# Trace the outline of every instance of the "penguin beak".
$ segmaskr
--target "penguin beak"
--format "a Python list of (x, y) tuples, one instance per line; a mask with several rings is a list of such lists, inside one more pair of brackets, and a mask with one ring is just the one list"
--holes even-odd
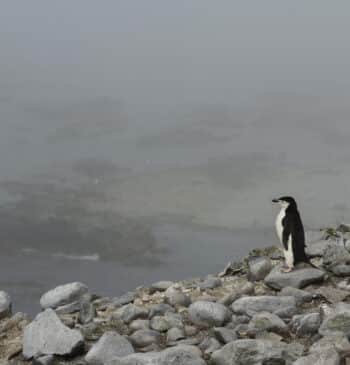
[(272, 202), (274, 203), (278, 203), (280, 201), (277, 199), (273, 199)]

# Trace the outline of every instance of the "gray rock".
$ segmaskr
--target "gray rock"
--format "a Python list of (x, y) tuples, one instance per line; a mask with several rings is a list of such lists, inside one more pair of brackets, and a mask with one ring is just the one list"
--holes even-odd
[(129, 338), (132, 344), (140, 348), (148, 346), (152, 344), (156, 344), (160, 342), (161, 338), (161, 334), (157, 331), (151, 330), (139, 330), (135, 332), (129, 337)]
[(80, 311), (80, 302), (78, 301), (74, 301), (74, 302), (55, 308), (55, 312), (59, 315), (62, 315), (75, 313)]
[(206, 327), (217, 326), (221, 326), (230, 320), (231, 315), (230, 311), (223, 305), (218, 303), (199, 301), (192, 304), (189, 308), (188, 312), (189, 316), (189, 320), (193, 323), (199, 326)]
[(91, 295), (87, 294), (82, 297), (82, 298), (80, 302), (80, 306), (79, 317), (78, 316), (79, 323), (84, 324), (92, 322), (96, 315), (96, 310), (94, 305), (91, 301)]
[(303, 303), (312, 301), (313, 297), (313, 294), (307, 291), (299, 289), (292, 287), (285, 287), (277, 294), (280, 296), (294, 296), (296, 299), (298, 305), (303, 304)]
[(139, 320), (135, 320), (130, 323), (129, 328), (132, 332), (139, 330), (149, 329), (149, 325), (150, 321), (147, 319), (137, 319)]
[(336, 243), (327, 246), (324, 252), (323, 257), (323, 264), (328, 270), (332, 270), (332, 268), (338, 265), (343, 264), (350, 264), (350, 254), (344, 246), (340, 244)]
[(334, 334), (327, 335), (323, 337), (312, 345), (309, 349), (309, 353), (319, 353), (325, 350), (330, 349), (334, 349), (339, 353), (349, 353), (350, 351), (350, 344), (348, 339), (344, 333), (332, 333)]
[(350, 265), (344, 264), (339, 264), (332, 267), (328, 269), (336, 275), (336, 276), (340, 276), (344, 277), (346, 276), (350, 276)]
[(50, 365), (54, 364), (55, 360), (55, 356), (53, 355), (44, 355), (32, 360), (33, 365)]
[(37, 315), (33, 322), (32, 322), (24, 329), (23, 340), (23, 354), (26, 359), (28, 359), (42, 355), (72, 355), (80, 352), (83, 348), (84, 343), (81, 333), (77, 330), (72, 330), (65, 326), (58, 317), (56, 313), (51, 309), (48, 309)]
[(252, 259), (251, 259), (248, 264), (248, 270), (249, 279), (255, 281), (263, 280), (269, 273), (272, 269), (272, 265), (271, 260), (267, 257), (260, 257)]
[(149, 317), (150, 319), (155, 316), (158, 315), (164, 315), (168, 312), (175, 312), (175, 309), (171, 306), (169, 304), (161, 303), (160, 304), (156, 304), (151, 306), (149, 313)]
[(127, 339), (116, 332), (112, 331), (104, 333), (97, 343), (94, 344), (85, 357), (86, 362), (91, 365), (102, 365), (116, 357), (122, 357), (134, 353), (134, 349), (130, 343)]
[(164, 332), (168, 331), (171, 327), (171, 325), (164, 316), (154, 316), (150, 321), (150, 328), (159, 332)]
[(283, 320), (276, 315), (268, 312), (259, 312), (253, 316), (248, 326), (248, 330), (255, 333), (269, 331), (280, 333), (285, 333), (287, 330), (287, 326)]
[(169, 348), (160, 352), (140, 353), (129, 355), (123, 358), (116, 358), (112, 361), (106, 365), (174, 365), (205, 365), (204, 361), (201, 357), (201, 353), (197, 348), (193, 346), (184, 345), (181, 345)]
[(234, 292), (232, 293), (226, 294), (224, 297), (220, 298), (217, 302), (226, 306), (229, 306), (236, 300), (240, 297), (240, 294), (238, 292)]
[(184, 339), (186, 337), (183, 329), (175, 327), (170, 329), (169, 330), (167, 333), (167, 342), (169, 343), (180, 340), (180, 339)]
[(118, 312), (121, 316), (121, 318), (124, 322), (128, 324), (134, 320), (137, 319), (144, 319), (148, 318), (148, 313), (149, 315), (148, 309), (134, 305), (135, 304), (128, 304), (120, 309)]
[(55, 308), (69, 304), (80, 300), (83, 295), (88, 292), (88, 287), (80, 282), (71, 283), (59, 286), (47, 292), (42, 296), (40, 300), (40, 304), (43, 309), (50, 308)]
[(184, 328), (184, 319), (181, 313), (175, 313), (167, 312), (164, 317), (166, 320), (170, 325), (170, 327)]
[(173, 291), (166, 292), (166, 299), (165, 297), (166, 302), (172, 306), (182, 306), (187, 307), (191, 304), (191, 300), (189, 296), (185, 294), (180, 291), (176, 290), (171, 290)]
[(224, 344), (226, 344), (233, 341), (237, 339), (237, 335), (235, 331), (231, 329), (224, 327), (215, 327), (214, 330), (214, 334), (217, 340)]
[(302, 288), (310, 284), (317, 283), (323, 281), (325, 274), (323, 271), (315, 268), (296, 268), (292, 271), (288, 273), (281, 272), (281, 267), (277, 265), (264, 280), (265, 284), (274, 289), (280, 290), (284, 287), (289, 287)]
[(0, 291), (0, 319), (2, 319), (6, 317), (11, 316), (12, 309), (12, 305), (10, 295), (3, 291)]
[(280, 365), (285, 364), (285, 354), (286, 344), (279, 342), (266, 341), (262, 340), (245, 339), (234, 341), (224, 346), (219, 350), (212, 353), (211, 362), (214, 365), (239, 365), (278, 364)]
[(291, 325), (293, 330), (296, 334), (298, 336), (312, 335), (317, 332), (320, 326), (321, 322), (321, 318), (319, 313), (318, 312), (316, 313), (309, 313), (301, 315), (297, 315), (292, 318)]
[[(297, 310), (296, 305), (296, 299), (291, 296), (256, 296), (254, 297), (243, 297), (237, 300), (232, 304), (232, 308), (233, 312), (237, 314), (241, 314), (250, 316), (250, 317), (259, 312), (266, 312), (283, 314), (288, 312), (289, 316), (293, 311), (295, 315)], [(288, 311), (285, 311), (287, 307)], [(286, 317), (284, 314), (282, 317)]]
[(201, 290), (212, 289), (222, 286), (222, 282), (221, 279), (217, 278), (218, 277), (208, 276), (204, 281), (199, 284), (199, 286)]
[(198, 346), (205, 355), (209, 355), (216, 351), (222, 347), (220, 343), (216, 339), (211, 337), (207, 337), (198, 345), (200, 346)]
[(325, 232), (322, 230), (308, 230), (306, 231), (305, 232), (305, 240), (307, 245), (318, 242), (324, 240), (325, 236)]
[(333, 349), (326, 349), (328, 350), (323, 350), (320, 352), (311, 354), (307, 356), (304, 356), (300, 358), (293, 363), (293, 365), (313, 365), (317, 364), (318, 365), (340, 365), (340, 357), (338, 353)]
[(339, 332), (343, 332), (346, 336), (350, 337), (350, 305), (346, 303), (340, 303), (335, 306), (333, 311), (324, 319), (319, 329), (319, 333), (324, 336)]
[(152, 284), (150, 288), (150, 292), (153, 293), (157, 291), (161, 291), (159, 292), (165, 291), (175, 283), (171, 281), (159, 281), (157, 282)]
[(119, 297), (113, 299), (112, 301), (115, 306), (118, 307), (131, 303), (135, 300), (136, 296), (136, 292), (132, 291), (128, 292)]
[(311, 243), (306, 245), (306, 249), (305, 249), (307, 256), (312, 257), (323, 257), (324, 253), (329, 245), (333, 245), (332, 244), (330, 241), (326, 240), (319, 240), (321, 241)]

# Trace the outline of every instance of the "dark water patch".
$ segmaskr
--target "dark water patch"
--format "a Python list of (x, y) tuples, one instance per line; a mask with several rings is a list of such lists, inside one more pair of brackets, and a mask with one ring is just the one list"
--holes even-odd
[(148, 223), (136, 218), (126, 218), (115, 212), (106, 210), (96, 211), (90, 210), (87, 205), (104, 199), (103, 194), (84, 185), (78, 189), (58, 187), (54, 184), (39, 184), (8, 181), (0, 185), (2, 189), (17, 196), (17, 200), (5, 203), (0, 206), (0, 240), (2, 249), (9, 253), (23, 252), (32, 250), (35, 254), (52, 255), (86, 256), (97, 255), (103, 260), (111, 260), (133, 265), (161, 265), (164, 251), (156, 242), (152, 232), (152, 226)]

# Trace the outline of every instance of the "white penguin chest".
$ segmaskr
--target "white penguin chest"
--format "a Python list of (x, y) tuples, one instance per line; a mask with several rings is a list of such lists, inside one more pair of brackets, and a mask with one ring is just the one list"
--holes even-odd
[(279, 239), (282, 244), (283, 241), (282, 239), (283, 235), (283, 226), (282, 222), (286, 214), (285, 208), (282, 208), (277, 216), (275, 224), (277, 234)]

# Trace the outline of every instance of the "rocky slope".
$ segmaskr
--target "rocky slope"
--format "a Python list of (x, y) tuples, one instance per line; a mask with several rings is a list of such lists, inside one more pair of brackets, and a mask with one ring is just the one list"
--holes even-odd
[(221, 274), (177, 282), (161, 281), (147, 287), (141, 287), (118, 298), (99, 297), (91, 293), (86, 285), (76, 282), (63, 285), (43, 294), (40, 300), (42, 311), (32, 321), (23, 313), (12, 314), (10, 297), (4, 292), (0, 292), (0, 364), (19, 364), (32, 363), (45, 365), (54, 364), (123, 365), (249, 365), (262, 364), (267, 365), (350, 364), (350, 285), (347, 277), (350, 273), (350, 228), (341, 225), (337, 230), (309, 232), (307, 252), (315, 266), (301, 265), (292, 273), (281, 273), (282, 254), (279, 248), (273, 247), (253, 251), (243, 261), (230, 263)]

